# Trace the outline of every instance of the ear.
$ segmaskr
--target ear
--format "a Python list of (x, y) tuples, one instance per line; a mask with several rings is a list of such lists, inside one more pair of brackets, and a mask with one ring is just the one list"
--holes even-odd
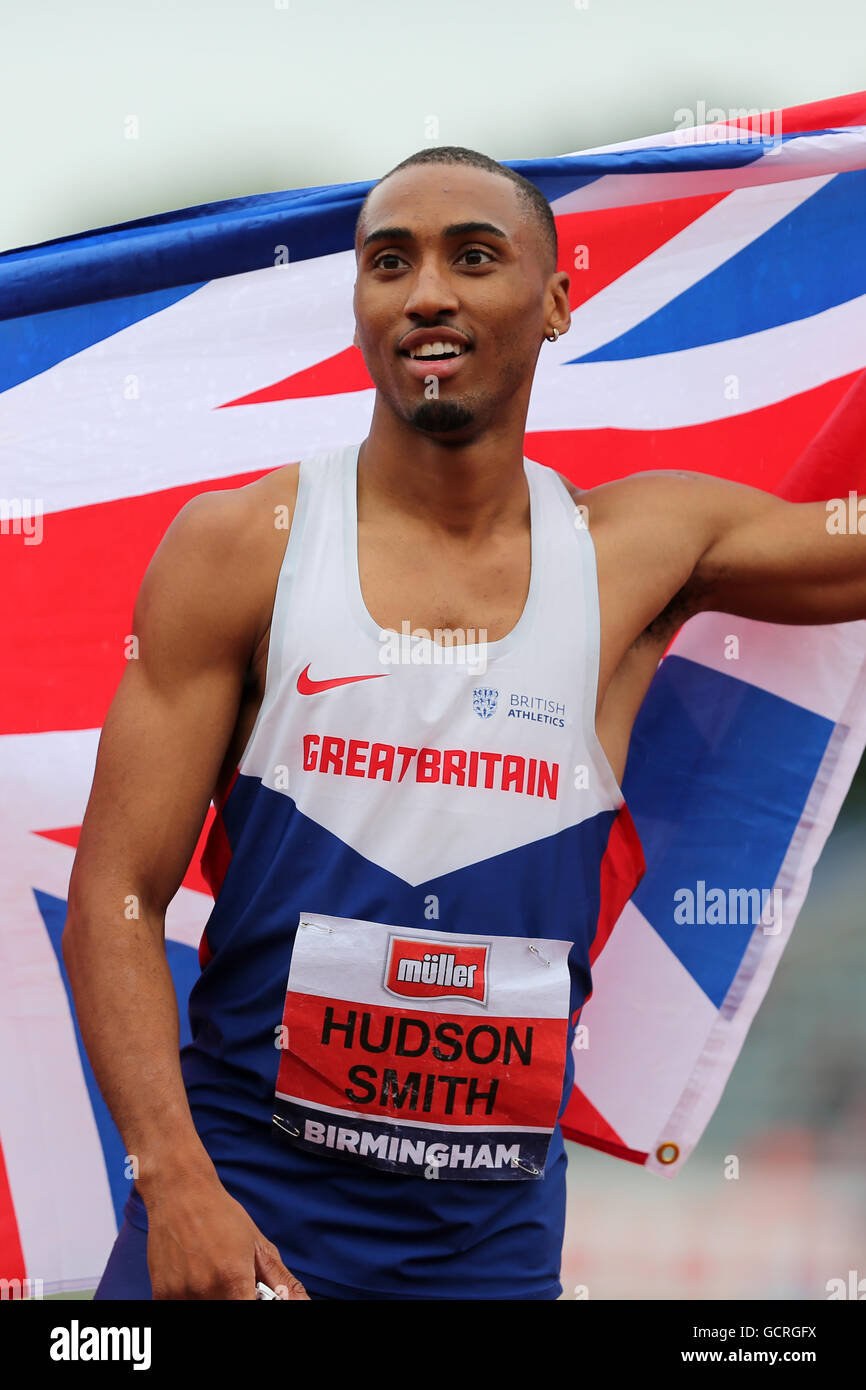
[(561, 335), (567, 332), (571, 324), (571, 314), (569, 302), (570, 277), (564, 272), (555, 272), (550, 278), (548, 288), (549, 306), (546, 318), (548, 322), (555, 320)]
[(353, 344), (356, 348), (360, 348), (358, 331), (357, 324), (354, 331), (353, 340)]

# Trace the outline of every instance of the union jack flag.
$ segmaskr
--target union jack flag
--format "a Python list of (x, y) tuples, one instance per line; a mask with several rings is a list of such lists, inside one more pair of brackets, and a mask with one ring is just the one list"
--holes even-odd
[[(368, 182), (251, 196), (157, 215), (0, 255), (0, 428), (6, 676), (0, 687), (0, 963), (0, 1276), (42, 1278), (45, 1291), (95, 1285), (113, 1241), (132, 1174), (81, 1043), (60, 949), (69, 873), (92, 777), (100, 728), (123, 668), (134, 598), (148, 560), (177, 510), (198, 491), (240, 486), (287, 462), (365, 437), (375, 393), (352, 335), (353, 225)], [(510, 162), (550, 198), (558, 223), (561, 268), (571, 274), (572, 331), (540, 355), (524, 452), (587, 487), (644, 469), (685, 468), (741, 481), (805, 501), (866, 490), (866, 92), (776, 113), (773, 123), (742, 119), (554, 158)], [(582, 1012), (593, 1046), (575, 1049), (576, 1088), (564, 1122), (565, 1134), (661, 1173), (676, 1173), (701, 1136), (766, 991), (866, 742), (866, 622), (793, 629), (706, 613), (686, 623), (662, 660), (635, 726), (623, 789), (646, 851), (647, 873), (631, 901), (617, 903), (596, 943), (592, 996)], [(708, 939), (675, 917), (675, 894), (683, 884), (774, 892), (783, 908), (773, 924), (744, 922)], [(182, 1044), (190, 1038), (184, 1009), (211, 900), (198, 860), (212, 817), (167, 916), (167, 949), (181, 1007)]]

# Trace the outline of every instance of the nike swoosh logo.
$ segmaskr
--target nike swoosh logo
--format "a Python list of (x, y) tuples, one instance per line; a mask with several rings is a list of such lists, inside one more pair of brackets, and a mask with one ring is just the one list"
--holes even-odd
[(364, 675), (348, 676), (320, 681), (312, 680), (308, 675), (310, 664), (298, 675), (297, 686), (298, 692), (303, 695), (312, 695), (339, 686), (358, 681), (380, 678), (388, 674), (387, 672)]

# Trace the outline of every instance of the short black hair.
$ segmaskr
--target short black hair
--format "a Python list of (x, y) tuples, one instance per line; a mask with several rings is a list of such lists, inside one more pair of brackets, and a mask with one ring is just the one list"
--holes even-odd
[(426, 164), (459, 165), (474, 167), (508, 178), (517, 188), (519, 195), (539, 224), (552, 259), (552, 269), (556, 268), (558, 257), (557, 233), (554, 215), (548, 200), (533, 183), (512, 169), (479, 152), (464, 147), (450, 146), (442, 146), (422, 149), (407, 157), (382, 176), (365, 197), (356, 222), (356, 232), (365, 211), (368, 200), (374, 189), (392, 175), (408, 167)]

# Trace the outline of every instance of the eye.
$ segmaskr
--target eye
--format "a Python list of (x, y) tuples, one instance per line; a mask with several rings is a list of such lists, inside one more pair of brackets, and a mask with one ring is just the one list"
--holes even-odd
[(384, 261), (399, 262), (405, 266), (406, 262), (396, 252), (383, 252), (373, 259), (372, 264), (374, 268), (388, 270), (396, 269), (398, 266), (384, 264)]
[(468, 263), (472, 265), (481, 265), (494, 260), (495, 258), (491, 252), (486, 248), (479, 246), (473, 246), (466, 249), (460, 253), (459, 260), (461, 260), (465, 257), (477, 257), (482, 256), (487, 258), (487, 261), (475, 259)]

